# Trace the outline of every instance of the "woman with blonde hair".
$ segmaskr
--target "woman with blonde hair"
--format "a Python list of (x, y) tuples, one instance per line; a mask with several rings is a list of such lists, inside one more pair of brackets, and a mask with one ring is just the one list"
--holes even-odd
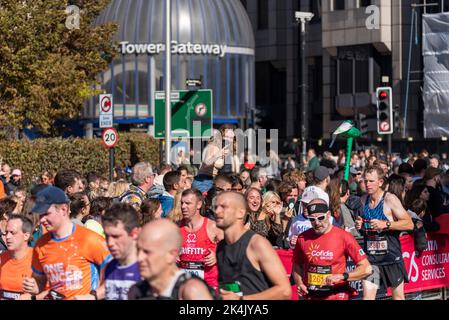
[(107, 192), (109, 197), (114, 198), (118, 198), (124, 193), (129, 190), (130, 186), (130, 185), (126, 180), (122, 179), (118, 180), (109, 184), (108, 192)]
[(262, 209), (257, 213), (249, 215), (250, 229), (268, 239), (273, 246), (275, 246), (277, 241), (278, 237), (282, 235), (283, 229), (281, 222), (280, 214), (282, 210), (283, 206), (280, 196), (276, 193), (271, 191), (268, 191), (263, 195), (262, 200)]
[(219, 130), (214, 130), (214, 133), (203, 153), (205, 155), (197, 176), (195, 178), (191, 187), (197, 189), (203, 193), (206, 192), (212, 188), (214, 178), (220, 173), (227, 173), (229, 170), (233, 172), (237, 173), (240, 168), (240, 164), (236, 162), (238, 157), (235, 157), (236, 149), (234, 126), (230, 125), (222, 125)]
[(182, 191), (178, 191), (175, 196), (174, 199), (173, 203), (173, 207), (170, 211), (167, 217), (170, 220), (176, 224), (179, 225), (182, 219), (181, 202)]

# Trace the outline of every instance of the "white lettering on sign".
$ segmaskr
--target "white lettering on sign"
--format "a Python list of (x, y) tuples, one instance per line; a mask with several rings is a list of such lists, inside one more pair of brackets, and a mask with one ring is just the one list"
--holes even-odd
[(82, 284), (83, 276), (81, 271), (78, 267), (70, 265), (67, 268), (67, 270), (64, 269), (63, 263), (57, 263), (55, 264), (44, 264), (43, 268), (48, 280), (53, 288), (57, 287), (62, 286), (67, 290), (76, 290), (82, 288)]
[[(177, 54), (182, 55), (186, 54), (191, 55), (214, 55), (223, 58), (227, 51), (227, 45), (211, 44), (194, 44), (190, 42), (184, 43), (179, 43), (176, 41), (171, 41), (171, 50), (172, 54)], [(144, 44), (134, 44), (127, 41), (120, 42), (119, 52), (122, 54), (144, 54), (155, 55), (165, 51), (165, 44), (156, 44), (152, 43)]]

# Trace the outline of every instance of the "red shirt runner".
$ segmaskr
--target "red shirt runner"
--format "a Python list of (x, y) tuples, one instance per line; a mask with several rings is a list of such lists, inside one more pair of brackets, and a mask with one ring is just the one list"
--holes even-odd
[(357, 264), (362, 260), (366, 259), (366, 255), (353, 236), (349, 233), (336, 227), (333, 227), (327, 234), (321, 235), (316, 234), (314, 230), (311, 229), (299, 235), (297, 243), (294, 251), (293, 262), (299, 265), (303, 266), (304, 274), (303, 282), (308, 287), (309, 295), (308, 299), (329, 300), (348, 300), (351, 289), (347, 282), (342, 282), (331, 287), (323, 285), (326, 277), (332, 274), (343, 274), (346, 270), (346, 262), (348, 255)]
[(185, 225), (181, 225), (180, 230), (184, 240), (181, 252), (179, 266), (187, 272), (191, 273), (205, 280), (208, 285), (216, 289), (218, 286), (218, 269), (216, 264), (211, 267), (204, 264), (204, 258), (210, 254), (209, 250), (216, 252), (217, 244), (210, 239), (207, 233), (207, 227), (208, 219), (203, 217), (203, 223), (200, 229), (195, 232), (187, 232)]

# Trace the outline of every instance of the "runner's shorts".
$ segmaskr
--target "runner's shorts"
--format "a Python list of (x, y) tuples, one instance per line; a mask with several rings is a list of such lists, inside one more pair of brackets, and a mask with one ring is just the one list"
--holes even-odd
[(394, 264), (386, 265), (372, 265), (373, 273), (364, 280), (371, 282), (379, 287), (382, 285), (387, 288), (390, 287), (395, 288), (403, 282), (408, 284), (408, 277), (404, 262)]

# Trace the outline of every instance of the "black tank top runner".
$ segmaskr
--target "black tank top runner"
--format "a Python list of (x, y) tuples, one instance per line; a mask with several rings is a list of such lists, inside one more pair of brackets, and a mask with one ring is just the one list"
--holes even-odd
[[(375, 265), (387, 265), (399, 263), (403, 261), (401, 244), (399, 238), (400, 232), (396, 231), (371, 232), (364, 227), (363, 229), (364, 233), (364, 249), (367, 255), (369, 262)], [(376, 220), (387, 221), (389, 220), (384, 213), (384, 200), (385, 194), (384, 194), (376, 207), (372, 210), (369, 206), (370, 198), (368, 195), (364, 205), (363, 218), (368, 224), (370, 220), (378, 219)], [(386, 240), (388, 248), (384, 254), (370, 254), (370, 250), (367, 246), (369, 241), (373, 240), (376, 241)]]
[(240, 282), (240, 287), (243, 294), (244, 295), (254, 294), (266, 290), (272, 286), (270, 282), (262, 272), (255, 269), (247, 257), (246, 252), (248, 245), (251, 239), (256, 234), (253, 230), (249, 230), (241, 236), (241, 237), (236, 243), (229, 245), (223, 240), (217, 245), (217, 262), (219, 274), (218, 278), (219, 284), (224, 283)]

